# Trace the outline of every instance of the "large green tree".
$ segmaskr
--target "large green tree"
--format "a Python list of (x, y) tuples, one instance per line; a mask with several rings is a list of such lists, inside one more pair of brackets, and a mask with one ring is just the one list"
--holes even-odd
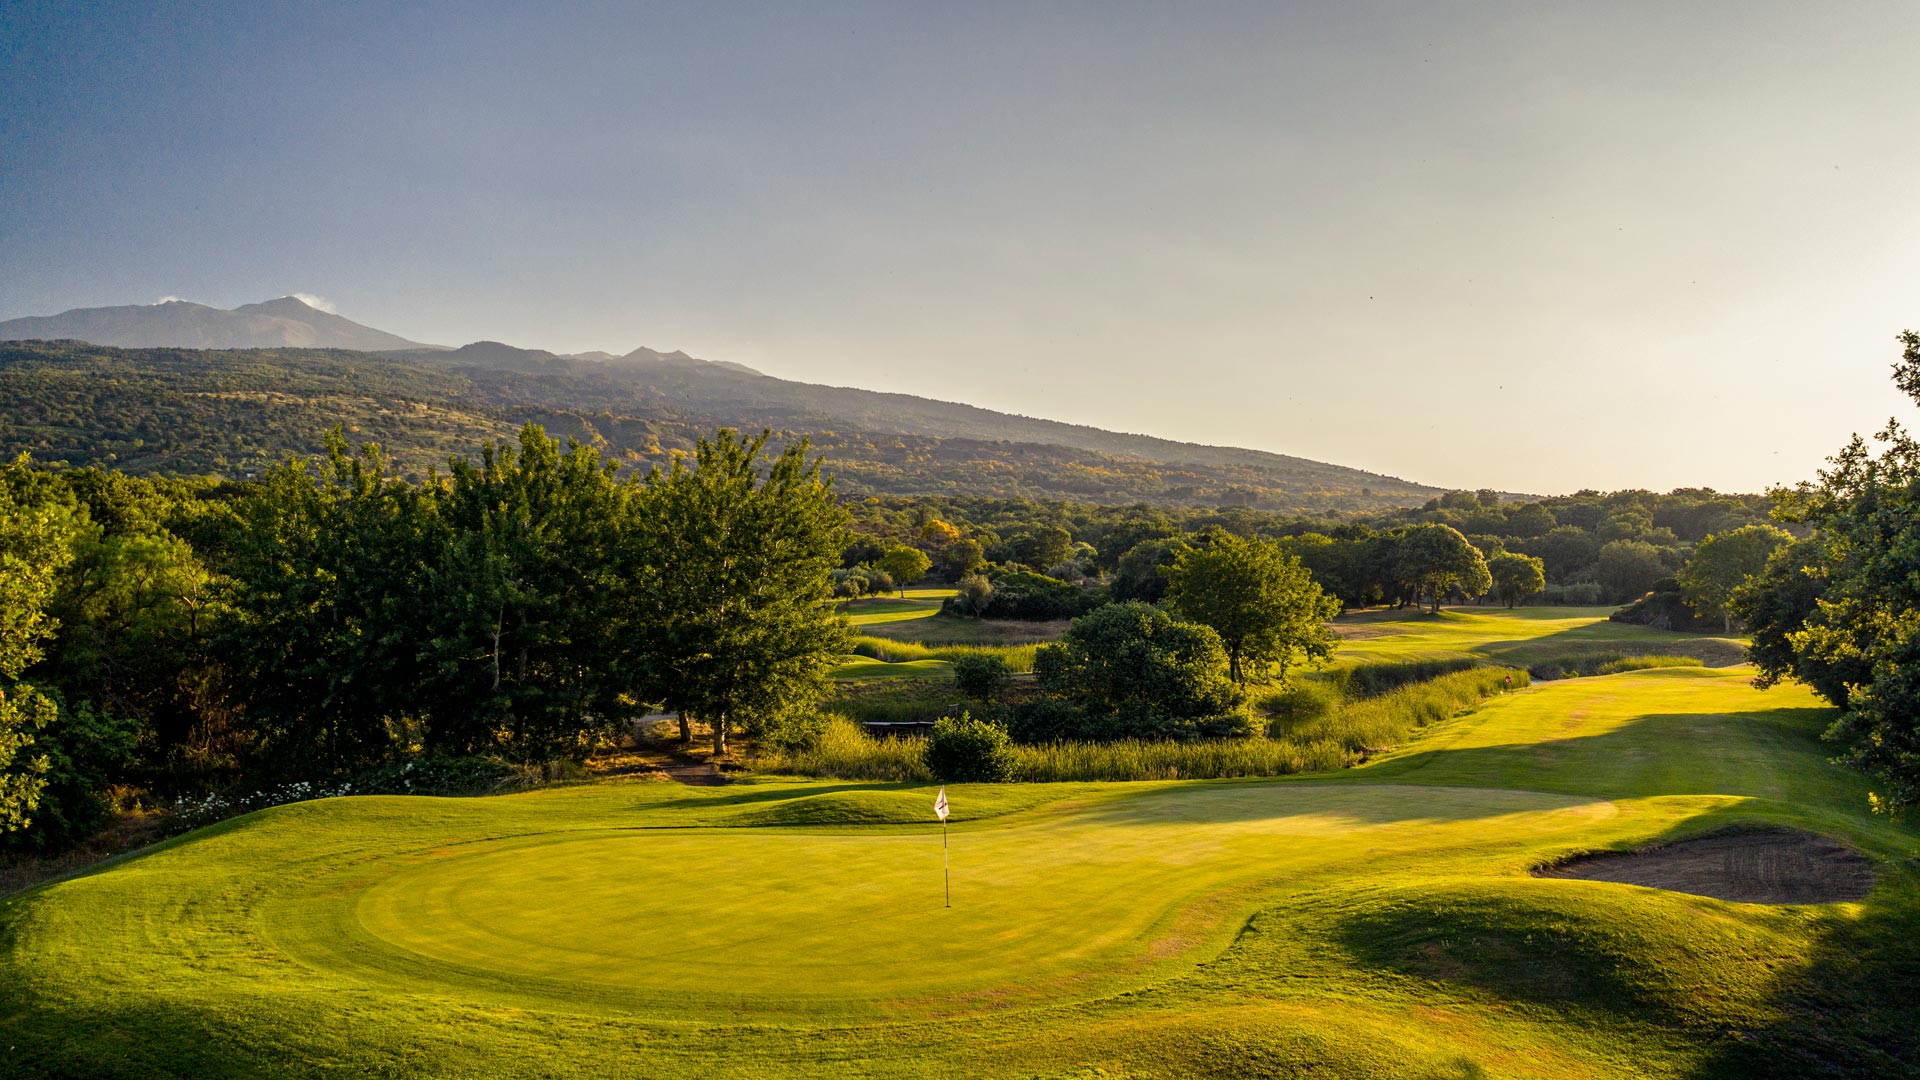
[(845, 510), (836, 503), (804, 441), (792, 444), (770, 462), (762, 459), (767, 433), (749, 439), (726, 429), (699, 444), (691, 467), (678, 460), (670, 470), (650, 474), (636, 509), (630, 588), (636, 601), (635, 632), (652, 638), (648, 653), (657, 658), (651, 696), (711, 727), (715, 754), (726, 753), (728, 733), (775, 734), (808, 716), (825, 688), (829, 669), (852, 643), (846, 622), (834, 612), (829, 574), (847, 545)]
[(1209, 545), (1180, 551), (1169, 571), (1169, 597), (1175, 610), (1187, 619), (1208, 626), (1218, 634), (1227, 655), (1229, 675), (1234, 683), (1264, 682), (1275, 672), (1282, 680), (1295, 661), (1318, 662), (1329, 657), (1337, 640), (1325, 623), (1340, 612), (1340, 601), (1324, 593), (1300, 560), (1275, 541), (1259, 537), (1241, 537), (1222, 532), (1214, 534)]
[(1621, 539), (1608, 542), (1600, 548), (1595, 574), (1612, 602), (1625, 602), (1638, 598), (1649, 590), (1667, 572), (1658, 547), (1644, 541)]
[[(1783, 639), (1793, 651), (1795, 674), (1807, 673), (1816, 689), (1845, 709), (1827, 736), (1846, 747), (1846, 757), (1879, 781), (1873, 796), (1875, 808), (1899, 813), (1920, 804), (1920, 441), (1894, 421), (1875, 437), (1882, 449), (1877, 454), (1856, 434), (1813, 482), (1781, 494), (1781, 516), (1814, 527), (1816, 541), (1788, 548), (1736, 597), (1735, 612), (1756, 621), (1756, 644)], [(1920, 405), (1920, 335), (1908, 330), (1899, 337), (1905, 351), (1894, 371), (1896, 384)], [(1763, 678), (1775, 675), (1785, 665), (1778, 656), (1763, 655)], [(1796, 612), (1805, 612), (1798, 626), (1779, 624)]]
[(1482, 595), (1493, 585), (1484, 556), (1463, 534), (1449, 525), (1426, 524), (1414, 527), (1395, 541), (1394, 564), (1399, 580), (1411, 587), (1415, 595), (1429, 598), (1432, 610), (1437, 613), (1442, 599), (1455, 590), (1470, 598)]
[(71, 499), (35, 480), (24, 453), (0, 473), (0, 834), (28, 827), (46, 783), (47, 757), (34, 751), (35, 734), (54, 722), (58, 712), (53, 701), (33, 686), (20, 681), (21, 674), (42, 656), (42, 647), (58, 626), (46, 609), (55, 594), (59, 574), (72, 558), (72, 546), (83, 520)]
[(1168, 612), (1136, 600), (1106, 605), (1074, 621), (1058, 643), (1041, 647), (1036, 656), (1035, 676), (1044, 689), (1086, 711), (1090, 730), (1107, 737), (1148, 737), (1171, 738), (1232, 734), (1244, 730), (1244, 693), (1227, 675), (1227, 656), (1218, 634), (1205, 625), (1176, 621)]
[(890, 577), (903, 595), (907, 588), (925, 577), (932, 565), (932, 559), (924, 552), (908, 545), (893, 545), (884, 549), (877, 562), (878, 567)]
[(434, 510), (434, 487), (421, 488), (391, 476), (387, 459), (376, 445), (349, 452), (338, 430), (329, 436), (329, 455), (314, 468), (297, 459), (273, 469), (240, 505), (224, 563), (221, 597), (231, 613), (216, 640), (255, 732), (254, 756), (270, 771), (322, 775), (378, 763), (414, 737), (431, 704), (426, 649), (435, 619), (431, 572), (445, 546), (444, 530)]
[(1543, 591), (1546, 585), (1544, 563), (1540, 558), (1511, 552), (1502, 552), (1489, 559), (1487, 564), (1496, 597), (1509, 608)]
[(1733, 615), (1728, 605), (1736, 589), (1763, 571), (1774, 552), (1792, 542), (1791, 535), (1775, 526), (1756, 524), (1708, 536), (1697, 544), (1688, 563), (1677, 576), (1685, 600), (1700, 618), (1720, 618), (1724, 631), (1731, 632)]
[(577, 442), (564, 449), (536, 425), (528, 424), (516, 442), (484, 446), (478, 464), (454, 459), (449, 483), (435, 490), (441, 542), (423, 599), (433, 610), (431, 637), (425, 651), (429, 741), (452, 751), (497, 750), (512, 759), (534, 762), (580, 757), (635, 704), (623, 698), (644, 664), (624, 633), (621, 556), (632, 488), (615, 480), (616, 466)]

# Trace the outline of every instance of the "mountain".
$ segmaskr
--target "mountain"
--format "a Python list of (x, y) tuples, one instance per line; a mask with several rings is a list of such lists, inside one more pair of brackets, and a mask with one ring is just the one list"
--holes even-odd
[(421, 350), (434, 348), (320, 310), (289, 296), (228, 310), (177, 300), (151, 305), (74, 309), (57, 315), (0, 321), (0, 340), (73, 340), (128, 348), (173, 347), (213, 349), (290, 347), (355, 349), (360, 351)]
[(846, 492), (888, 494), (984, 495), (1299, 510), (1380, 508), (1421, 503), (1443, 489), (1296, 456), (1182, 442), (994, 411), (960, 403), (774, 378), (742, 365), (642, 347), (622, 355), (594, 352), (565, 355), (482, 340), (453, 349), (415, 343), (285, 298), (226, 311), (184, 302), (71, 311), (58, 316), (0, 321), (0, 340), (62, 339), (57, 344), (0, 346), (0, 451), (77, 464), (114, 464), (133, 471), (233, 475), (256, 471), (289, 453), (312, 453), (326, 429), (340, 422), (351, 438), (379, 440), (405, 469), (418, 474), (530, 420), (599, 447), (631, 466), (660, 463), (718, 427), (774, 431), (779, 442), (805, 437), (824, 454)]
[[(231, 350), (121, 349), (69, 341), (0, 343), (0, 459), (26, 452), (45, 464), (110, 467), (143, 474), (248, 477), (288, 457), (321, 453), (327, 430), (340, 425), (350, 443), (379, 442), (404, 475), (420, 476), (530, 423), (593, 447), (630, 469), (664, 465), (721, 426), (773, 430), (775, 449), (805, 437), (846, 496), (928, 495), (1196, 506), (1243, 506), (1287, 512), (1383, 509), (1421, 504), (1440, 490), (1305, 459), (1223, 448), (1185, 447), (1175, 462), (1049, 442), (903, 431), (898, 417), (872, 427), (841, 418), (817, 418), (783, 396), (815, 391), (855, 408), (860, 393), (795, 384), (691, 360), (624, 364), (584, 362), (483, 342), (466, 357), (516, 367), (427, 364), (392, 353), (288, 349)], [(946, 405), (951, 428), (987, 425), (996, 417), (1013, 427), (1051, 423)], [(903, 415), (941, 417), (943, 404), (904, 397)], [(1080, 430), (1122, 441), (1140, 438), (1058, 425), (1068, 435)]]

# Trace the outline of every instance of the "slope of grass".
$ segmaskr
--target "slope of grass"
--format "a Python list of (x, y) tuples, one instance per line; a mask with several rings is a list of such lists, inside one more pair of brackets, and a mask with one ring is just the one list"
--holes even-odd
[[(941, 830), (931, 821), (931, 785), (760, 781), (713, 789), (609, 782), (480, 799), (356, 798), (286, 806), (213, 827), (81, 876), (0, 900), (0, 1039), (7, 1076), (878, 1077), (1852, 1077), (1911, 1075), (1920, 1065), (1920, 906), (1915, 900), (1916, 833), (1866, 813), (1863, 779), (1830, 763), (1816, 735), (1831, 715), (1799, 688), (1754, 691), (1740, 670), (1680, 667), (1553, 682), (1502, 696), (1363, 768), (1288, 780), (953, 786), (953, 908), (942, 907)], [(1876, 860), (1881, 883), (1863, 903), (1793, 907), (1745, 905), (1604, 882), (1531, 878), (1529, 867), (1579, 851), (1622, 848), (1752, 821), (1791, 824), (1845, 839)], [(1497, 622), (1479, 645), (1460, 632), (1434, 650), (1466, 652), (1528, 639)]]

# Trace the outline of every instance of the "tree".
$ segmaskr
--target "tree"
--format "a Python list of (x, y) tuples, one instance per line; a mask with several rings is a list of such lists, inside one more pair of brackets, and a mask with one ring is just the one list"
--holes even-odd
[(1225, 650), (1217, 633), (1202, 624), (1180, 622), (1161, 609), (1134, 600), (1104, 606), (1076, 620), (1060, 641), (1037, 651), (1035, 673), (1045, 691), (1069, 701), (1087, 713), (1090, 727), (1104, 737), (1182, 738), (1240, 733), (1245, 730), (1244, 695), (1228, 676)]
[(437, 592), (429, 573), (446, 546), (431, 486), (420, 489), (389, 475), (387, 457), (371, 443), (350, 455), (337, 428), (328, 435), (328, 456), (310, 473), (308, 462), (292, 460), (268, 473), (257, 489), (238, 505), (219, 595), (230, 612), (214, 642), (257, 734), (254, 751), (268, 770), (285, 774), (322, 775), (376, 764), (390, 755), (429, 708), (427, 652), (436, 605), (421, 601)]
[(638, 674), (623, 621), (622, 527), (628, 522), (631, 487), (615, 480), (615, 463), (602, 461), (596, 450), (571, 442), (565, 451), (537, 425), (527, 424), (516, 442), (484, 446), (478, 465), (455, 458), (449, 484), (435, 490), (440, 544), (428, 580), (432, 622), (424, 687), (429, 742), (456, 753), (491, 749), (524, 763), (583, 757), (629, 708), (620, 701)]
[(988, 703), (993, 701), (1011, 685), (1012, 674), (1003, 657), (992, 653), (958, 655), (952, 662), (956, 688), (962, 696), (977, 702)]
[(1557, 527), (1558, 523), (1551, 509), (1539, 503), (1526, 503), (1513, 508), (1507, 516), (1506, 531), (1508, 535), (1524, 538), (1531, 538), (1545, 535)]
[(946, 580), (957, 582), (968, 575), (978, 572), (986, 563), (984, 551), (979, 541), (969, 538), (955, 539), (941, 548), (935, 561)]
[(1112, 584), (1112, 594), (1115, 600), (1139, 600), (1155, 604), (1164, 597), (1167, 589), (1168, 571), (1180, 554), (1191, 546), (1181, 537), (1158, 537), (1140, 542), (1119, 557)]
[(1601, 547), (1596, 567), (1596, 576), (1612, 602), (1619, 603), (1638, 598), (1652, 588), (1653, 584), (1668, 573), (1657, 548), (1652, 544), (1636, 540), (1612, 540)]
[(1600, 544), (1588, 531), (1575, 525), (1560, 525), (1527, 542), (1524, 552), (1542, 558), (1549, 581), (1566, 585), (1593, 566), (1598, 559)]
[(1058, 526), (1048, 525), (1037, 527), (1016, 537), (1013, 546), (1019, 561), (1038, 570), (1043, 570), (1064, 560), (1072, 549), (1073, 543), (1072, 533)]
[(1437, 613), (1442, 599), (1447, 593), (1457, 590), (1470, 598), (1484, 594), (1493, 584), (1484, 557), (1457, 529), (1443, 524), (1418, 525), (1397, 540), (1395, 554), (1395, 568), (1399, 579), (1413, 589), (1416, 597), (1424, 595), (1430, 598), (1433, 611)]
[(903, 595), (908, 587), (924, 578), (932, 564), (931, 558), (919, 549), (904, 545), (895, 545), (887, 548), (880, 556), (877, 564), (893, 581)]
[(833, 500), (829, 480), (819, 475), (819, 462), (806, 460), (807, 442), (792, 443), (760, 473), (767, 432), (748, 440), (725, 428), (713, 438), (700, 440), (691, 469), (678, 459), (669, 471), (650, 473), (636, 506), (628, 589), (637, 604), (630, 625), (650, 639), (641, 654), (653, 658), (650, 696), (711, 726), (715, 755), (726, 753), (728, 734), (735, 726), (750, 735), (768, 734), (801, 720), (826, 689), (828, 671), (852, 645), (846, 622), (834, 612), (828, 575), (846, 546), (846, 511)]
[(1748, 658), (1760, 672), (1752, 682), (1764, 690), (1787, 678), (1796, 678), (1839, 709), (1848, 707), (1849, 686), (1863, 685), (1872, 678), (1863, 642), (1854, 643), (1840, 656), (1831, 658), (1796, 648), (1795, 639), (1817, 615), (1828, 584), (1826, 540), (1816, 534), (1776, 550), (1760, 573), (1735, 590), (1728, 604), (1732, 616), (1742, 621), (1750, 636)]
[(985, 613), (992, 601), (994, 593), (994, 586), (984, 575), (970, 574), (958, 580), (956, 594), (948, 601), (959, 614), (977, 619)]
[(1790, 534), (1772, 525), (1751, 525), (1706, 537), (1697, 544), (1687, 565), (1677, 576), (1685, 601), (1703, 620), (1717, 617), (1723, 622), (1723, 631), (1731, 633), (1733, 614), (1727, 605), (1734, 592), (1751, 578), (1761, 573), (1774, 553), (1793, 541)]
[[(1818, 481), (1776, 493), (1780, 518), (1813, 526), (1814, 538), (1778, 552), (1754, 581), (1736, 592), (1732, 610), (1755, 625), (1755, 647), (1763, 681), (1777, 678), (1789, 666), (1778, 650), (1782, 640), (1791, 651), (1791, 669), (1844, 710), (1826, 736), (1846, 748), (1845, 758), (1879, 781), (1871, 797), (1875, 810), (1898, 813), (1920, 804), (1920, 442), (1894, 421), (1875, 437), (1883, 448), (1877, 456), (1857, 434), (1820, 472)], [(1905, 352), (1893, 370), (1896, 384), (1920, 405), (1920, 335), (1908, 330), (1899, 337)]]
[(53, 700), (19, 678), (42, 654), (42, 645), (58, 627), (46, 610), (54, 595), (58, 574), (72, 558), (72, 545), (82, 523), (74, 504), (41, 486), (38, 491), (24, 453), (0, 473), (0, 834), (28, 828), (46, 783), (47, 755), (32, 752), (36, 733), (52, 724), (58, 714)]
[(1540, 558), (1505, 551), (1488, 560), (1488, 569), (1496, 596), (1509, 608), (1543, 591), (1546, 586), (1544, 564)]
[(1298, 559), (1273, 540), (1217, 533), (1207, 547), (1181, 551), (1169, 572), (1169, 596), (1176, 611), (1190, 620), (1208, 626), (1218, 634), (1227, 653), (1229, 676), (1235, 684), (1266, 681), (1269, 668), (1277, 668), (1281, 680), (1297, 657), (1312, 663), (1328, 658), (1337, 640), (1324, 623), (1340, 612), (1340, 601), (1326, 595)]

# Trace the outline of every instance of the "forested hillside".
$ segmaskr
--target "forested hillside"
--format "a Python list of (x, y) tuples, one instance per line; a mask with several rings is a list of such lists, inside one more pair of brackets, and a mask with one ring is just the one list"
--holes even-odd
[(31, 452), (39, 462), (112, 467), (139, 474), (247, 477), (293, 454), (318, 454), (323, 432), (337, 423), (351, 442), (378, 441), (409, 476), (445, 468), (448, 456), (534, 421), (636, 467), (664, 461), (718, 426), (774, 430), (775, 446), (809, 436), (844, 494), (980, 496), (1199, 506), (1248, 506), (1277, 511), (1390, 508), (1421, 504), (1439, 491), (1355, 469), (1247, 450), (1197, 446), (1013, 416), (923, 399), (792, 383), (675, 354), (634, 354), (608, 362), (571, 360), (514, 349), (481, 365), (335, 350), (119, 349), (68, 341), (0, 344), (0, 453)]

